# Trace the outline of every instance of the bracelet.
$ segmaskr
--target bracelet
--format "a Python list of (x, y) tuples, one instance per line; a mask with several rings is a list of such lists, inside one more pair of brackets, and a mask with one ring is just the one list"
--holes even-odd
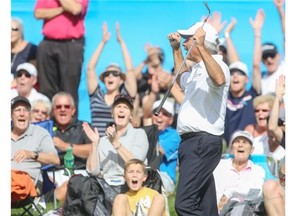
[(121, 142), (118, 147), (115, 147), (116, 151), (117, 150), (122, 146)]
[(259, 37), (260, 39), (261, 35), (254, 35), (254, 37)]
[(225, 32), (224, 37), (225, 35), (225, 38), (231, 37), (230, 36), (229, 32)]

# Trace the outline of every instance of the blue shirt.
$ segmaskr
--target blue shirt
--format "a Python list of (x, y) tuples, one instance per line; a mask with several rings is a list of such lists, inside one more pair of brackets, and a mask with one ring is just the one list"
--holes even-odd
[(159, 142), (161, 146), (164, 150), (165, 151), (165, 155), (163, 157), (159, 170), (163, 172), (166, 172), (174, 182), (175, 184), (176, 180), (176, 171), (178, 155), (178, 150), (181, 139), (176, 130), (170, 126), (164, 130), (163, 131), (159, 131)]

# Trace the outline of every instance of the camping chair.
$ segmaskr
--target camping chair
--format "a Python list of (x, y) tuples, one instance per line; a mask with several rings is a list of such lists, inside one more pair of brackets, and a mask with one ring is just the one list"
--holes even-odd
[[(41, 171), (39, 175), (40, 176), (41, 174), (43, 179), (42, 186), (42, 190), (40, 194), (35, 197), (29, 196), (29, 195), (23, 200), (12, 203), (11, 204), (11, 208), (14, 209), (18, 209), (22, 207), (23, 211), (20, 216), (28, 215), (27, 214), (31, 216), (35, 215), (35, 211), (39, 214), (37, 215), (42, 215), (42, 209), (39, 205), (41, 200), (41, 197), (45, 197), (45, 195), (54, 190), (55, 186), (55, 185), (49, 178), (47, 174), (47, 171), (54, 167), (53, 165), (47, 165), (42, 167), (41, 166)], [(39, 177), (35, 180), (35, 187), (37, 182)]]
[[(277, 176), (274, 174), (278, 172), (274, 169), (277, 169), (277, 166), (275, 166), (272, 170), (272, 166), (269, 166), (268, 157), (270, 162), (271, 160), (275, 161), (269, 156), (264, 155), (266, 154), (251, 154), (250, 156), (250, 160), (254, 163), (262, 167), (265, 171), (265, 181), (272, 179), (277, 180)], [(227, 158), (231, 158), (235, 157), (231, 154), (224, 154), (223, 156), (222, 154), (222, 159)]]
[(46, 121), (36, 122), (32, 123), (32, 124), (40, 126), (44, 128), (50, 133), (51, 137), (55, 136), (54, 135), (53, 126), (54, 122), (51, 120), (44, 120)]
[(158, 142), (158, 126), (154, 124), (150, 125), (141, 127), (146, 133), (148, 140), (149, 144), (149, 148), (147, 154), (148, 166), (155, 169), (159, 169), (159, 168), (162, 158), (161, 154), (159, 153)]

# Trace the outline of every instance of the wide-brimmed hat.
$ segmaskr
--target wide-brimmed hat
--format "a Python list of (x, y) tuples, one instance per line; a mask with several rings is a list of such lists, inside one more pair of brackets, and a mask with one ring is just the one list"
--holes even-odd
[(121, 78), (121, 79), (125, 80), (126, 76), (125, 75), (122, 71), (119, 65), (113, 63), (113, 64), (108, 65), (105, 70), (105, 71), (102, 72), (99, 78), (100, 78), (101, 81), (104, 82), (104, 77), (105, 73), (110, 72), (117, 72)]

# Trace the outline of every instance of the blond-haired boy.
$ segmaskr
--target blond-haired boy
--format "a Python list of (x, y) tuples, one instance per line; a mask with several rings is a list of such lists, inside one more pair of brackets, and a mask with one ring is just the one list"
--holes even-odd
[(118, 194), (115, 199), (113, 205), (113, 216), (131, 216), (138, 215), (141, 210), (141, 215), (154, 216), (165, 216), (165, 197), (161, 194), (158, 193), (158, 191), (142, 186), (142, 183), (146, 180), (147, 176), (145, 169), (145, 165), (142, 160), (136, 159), (131, 159), (125, 164), (124, 169), (124, 176), (129, 189), (129, 191), (124, 194)]

